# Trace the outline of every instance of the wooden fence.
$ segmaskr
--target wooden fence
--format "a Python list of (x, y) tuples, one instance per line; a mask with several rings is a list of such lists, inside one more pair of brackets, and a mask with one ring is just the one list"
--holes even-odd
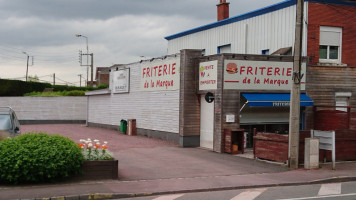
[[(341, 106), (314, 106), (314, 129), (317, 130), (355, 130), (356, 132), (356, 107), (352, 106), (345, 107)], [(347, 110), (346, 112), (344, 111), (337, 110), (337, 108), (343, 108)]]

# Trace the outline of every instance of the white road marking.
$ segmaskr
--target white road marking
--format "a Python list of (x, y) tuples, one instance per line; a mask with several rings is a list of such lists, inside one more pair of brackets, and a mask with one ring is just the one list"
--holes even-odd
[(161, 196), (157, 198), (151, 200), (173, 200), (178, 198), (184, 195), (185, 194), (179, 194), (175, 195), (169, 195)]
[(243, 192), (231, 199), (232, 200), (252, 200), (259, 196), (261, 194), (267, 189), (265, 188), (261, 189), (258, 189), (250, 190)]
[(333, 195), (341, 194), (341, 183), (335, 183), (331, 184), (322, 184), (318, 194), (318, 196), (322, 196)]
[(307, 197), (298, 198), (282, 199), (277, 199), (280, 200), (302, 200), (317, 199), (321, 199), (332, 198), (339, 197), (354, 196), (356, 197), (356, 193), (350, 193), (348, 194), (341, 194), (335, 195), (323, 196)]

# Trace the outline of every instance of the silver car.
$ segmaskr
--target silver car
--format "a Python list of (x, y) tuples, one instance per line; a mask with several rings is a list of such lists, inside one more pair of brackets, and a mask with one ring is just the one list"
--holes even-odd
[(4, 139), (8, 137), (13, 137), (18, 135), (19, 133), (20, 135), (20, 124), (13, 109), (10, 107), (0, 107), (0, 140)]

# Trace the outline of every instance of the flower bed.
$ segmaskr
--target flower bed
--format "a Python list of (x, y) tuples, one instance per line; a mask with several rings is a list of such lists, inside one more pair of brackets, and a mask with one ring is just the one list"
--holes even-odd
[(114, 159), (110, 151), (108, 151), (107, 147), (108, 142), (104, 141), (102, 145), (99, 140), (92, 140), (89, 138), (86, 140), (80, 140), (79, 146), (81, 147), (84, 160), (82, 167), (83, 174), (79, 177), (80, 179), (89, 180), (112, 179), (118, 179), (118, 160)]
[(107, 149), (108, 148), (107, 146), (108, 142), (104, 141), (105, 142), (101, 145), (100, 141), (95, 139), (95, 140), (92, 141), (89, 137), (87, 140), (86, 140), (81, 139), (79, 144), (78, 142), (79, 147), (82, 149), (82, 153), (84, 158), (84, 160), (112, 160), (114, 159), (112, 155)]

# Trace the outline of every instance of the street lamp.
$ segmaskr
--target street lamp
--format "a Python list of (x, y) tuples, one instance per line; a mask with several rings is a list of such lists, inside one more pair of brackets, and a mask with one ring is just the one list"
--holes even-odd
[(29, 58), (29, 54), (25, 53), (27, 52), (23, 52), (21, 53), (26, 54), (27, 58), (27, 62), (26, 75), (26, 83), (28, 80), (28, 72)]
[[(89, 74), (88, 69), (89, 65), (88, 58), (89, 54), (88, 41), (88, 37), (85, 36), (80, 34), (75, 34), (75, 36), (79, 38), (80, 37), (84, 37), (86, 40), (87, 54), (87, 66), (86, 64), (87, 70), (87, 79), (88, 81), (88, 72)], [(87, 85), (87, 81), (86, 82), (86, 87)]]

